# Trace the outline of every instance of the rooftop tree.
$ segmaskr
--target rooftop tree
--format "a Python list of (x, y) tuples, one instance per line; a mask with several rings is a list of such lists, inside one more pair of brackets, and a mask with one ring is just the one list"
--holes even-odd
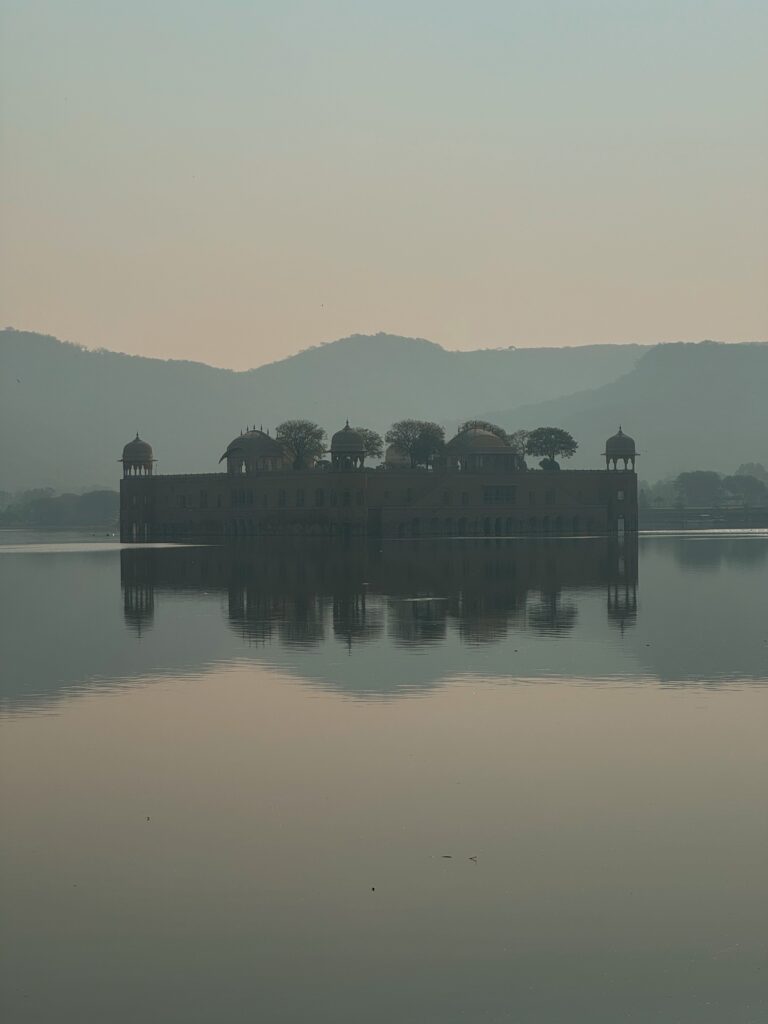
[(369, 428), (359, 427), (354, 427), (355, 432), (360, 436), (363, 442), (365, 458), (382, 459), (384, 451), (383, 439), (377, 432)]
[(550, 427), (540, 427), (530, 432), (527, 437), (525, 450), (527, 454), (534, 456), (543, 456), (541, 464), (542, 468), (550, 470), (556, 470), (560, 468), (556, 458), (569, 458), (574, 455), (578, 447), (578, 443), (570, 433), (560, 428)]
[(517, 430), (507, 435), (507, 440), (514, 452), (522, 458), (525, 456), (529, 432), (525, 430)]
[(297, 470), (309, 468), (314, 461), (322, 457), (326, 448), (326, 432), (318, 425), (310, 421), (302, 419), (295, 419), (286, 421), (277, 426), (275, 435), (277, 440), (287, 449), (293, 460), (293, 468)]
[(433, 422), (408, 419), (395, 422), (384, 437), (388, 445), (394, 445), (410, 458), (412, 468), (422, 465), (427, 466), (431, 460), (442, 448), (444, 444), (444, 430), (440, 425)]

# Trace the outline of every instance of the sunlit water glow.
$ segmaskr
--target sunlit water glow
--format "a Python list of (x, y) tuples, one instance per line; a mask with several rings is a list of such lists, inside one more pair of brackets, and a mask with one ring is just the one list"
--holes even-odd
[(612, 1024), (618, 1020), (743, 1024), (768, 1020), (766, 893), (768, 744), (768, 535), (653, 535), (620, 545), (602, 540), (500, 540), (418, 544), (123, 548), (110, 539), (10, 536), (0, 559), (2, 782), (0, 1011), (11, 1024), (123, 1022), (293, 1022)]

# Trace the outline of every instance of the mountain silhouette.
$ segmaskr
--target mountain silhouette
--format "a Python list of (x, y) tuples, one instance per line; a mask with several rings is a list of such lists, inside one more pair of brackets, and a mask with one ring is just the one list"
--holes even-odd
[(483, 409), (551, 398), (614, 379), (632, 367), (644, 349), (632, 346), (608, 346), (552, 350), (521, 349), (450, 352), (431, 342), (382, 334), (346, 338), (249, 371), (235, 372), (192, 362), (150, 359), (102, 350), (92, 351), (32, 332), (0, 331), (0, 490), (45, 486), (63, 488), (116, 485), (121, 448), (137, 431), (153, 445), (160, 472), (214, 472), (227, 443), (248, 424), (273, 427), (284, 419), (300, 417), (318, 421), (331, 435), (345, 420), (384, 431), (397, 419), (408, 417), (436, 419), (450, 428)]
[(768, 379), (768, 345), (671, 344), (652, 347), (629, 345), (450, 352), (427, 340), (380, 334), (348, 337), (248, 371), (235, 372), (194, 362), (152, 359), (101, 350), (93, 351), (43, 335), (10, 329), (0, 332), (0, 490), (45, 486), (67, 489), (117, 484), (121, 448), (138, 430), (154, 447), (160, 473), (214, 472), (227, 443), (247, 425), (271, 427), (288, 418), (305, 417), (318, 421), (330, 434), (346, 420), (384, 432), (394, 420), (410, 417), (438, 420), (451, 432), (462, 419), (487, 415), (511, 429), (549, 424), (570, 428), (581, 444), (573, 465), (598, 466), (604, 440), (621, 422), (642, 451), (641, 474), (654, 479), (669, 471), (702, 467), (729, 470), (745, 461), (765, 461), (766, 416), (761, 397)]
[(568, 429), (581, 443), (576, 457), (563, 465), (575, 468), (595, 465), (595, 454), (601, 451), (606, 437), (606, 425), (613, 431), (620, 423), (636, 440), (639, 452), (638, 473), (641, 478), (655, 480), (687, 470), (709, 469), (732, 474), (742, 462), (768, 462), (768, 343), (726, 344), (704, 342), (696, 344), (675, 343), (656, 346), (644, 353), (630, 371), (603, 386), (533, 404), (488, 412), (488, 417), (509, 428), (533, 427), (547, 422)]

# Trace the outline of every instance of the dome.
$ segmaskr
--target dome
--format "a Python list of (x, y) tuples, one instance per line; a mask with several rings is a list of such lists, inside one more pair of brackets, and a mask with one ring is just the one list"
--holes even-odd
[(365, 445), (360, 434), (349, 426), (348, 420), (345, 426), (333, 435), (330, 449), (332, 454), (359, 454), (365, 451)]
[(124, 446), (121, 461), (143, 463), (154, 461), (153, 456), (153, 450), (150, 444), (142, 440), (137, 433), (135, 438)]
[(255, 427), (246, 431), (232, 441), (218, 462), (227, 461), (228, 473), (250, 473), (271, 470), (283, 470), (291, 467), (291, 459), (283, 445), (267, 433)]
[(620, 426), (618, 432), (606, 441), (605, 455), (622, 457), (625, 456), (633, 456), (637, 453), (634, 439), (628, 435), (624, 434)]
[(230, 443), (218, 462), (220, 462), (232, 455), (238, 455), (249, 461), (260, 458), (286, 458), (286, 451), (279, 442), (261, 430), (253, 428), (244, 432)]
[(458, 433), (446, 444), (446, 453), (459, 455), (464, 453), (493, 454), (499, 453), (507, 454), (512, 450), (507, 440), (485, 429), (477, 427), (473, 427)]

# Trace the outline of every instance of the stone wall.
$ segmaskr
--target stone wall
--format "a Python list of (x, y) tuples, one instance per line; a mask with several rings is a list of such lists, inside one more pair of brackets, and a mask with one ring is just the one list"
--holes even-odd
[(557, 533), (611, 533), (637, 530), (637, 477), (632, 471), (591, 471), (464, 473), (454, 471), (370, 470), (343, 472), (313, 470), (277, 472), (247, 475), (207, 474), (124, 478), (121, 482), (121, 537), (124, 542), (281, 535), (416, 537), (420, 536), (480, 536)]

